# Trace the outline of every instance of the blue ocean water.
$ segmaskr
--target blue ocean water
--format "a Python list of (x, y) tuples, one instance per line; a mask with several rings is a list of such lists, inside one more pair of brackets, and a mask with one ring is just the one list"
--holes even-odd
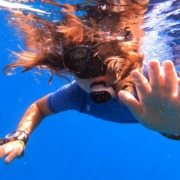
[[(69, 111), (46, 118), (31, 136), (26, 148), (24, 157), (16, 160), (9, 165), (5, 165), (2, 158), (0, 162), (0, 180), (73, 180), (153, 180), (167, 180), (171, 179), (175, 180), (179, 180), (180, 176), (179, 165), (180, 159), (179, 152), (180, 146), (179, 141), (168, 140), (157, 133), (149, 130), (138, 124), (118, 124), (104, 121), (73, 111)], [(52, 85), (47, 85), (48, 75), (35, 77), (34, 73), (18, 73), (13, 76), (7, 76), (2, 73), (0, 75), (1, 92), (0, 113), (1, 111), (0, 126), (0, 137), (4, 137), (8, 133), (14, 130), (27, 107), (37, 99), (57, 89), (68, 82), (65, 79), (54, 78)], [(146, 47), (142, 47), (147, 51), (146, 58), (147, 62), (151, 58), (157, 58), (161, 60), (178, 56), (178, 52), (174, 52), (173, 48), (178, 46), (178, 40), (179, 36), (178, 31), (178, 8), (176, 12), (177, 15), (165, 17), (160, 12), (160, 8), (158, 12), (162, 19), (161, 22), (165, 28), (164, 31), (159, 31), (157, 21), (153, 28), (147, 28), (146, 41)], [(14, 33), (14, 29), (8, 26), (4, 16), (7, 12), (5, 11), (0, 11), (0, 35), (1, 39), (0, 44), (0, 70), (11, 61), (11, 51), (19, 51), (19, 45), (23, 48), (23, 44), (20, 40)], [(155, 0), (153, 3), (162, 7), (164, 12), (176, 10), (171, 8), (162, 4), (170, 1), (159, 1), (159, 5)], [(151, 38), (157, 39), (156, 44)], [(151, 27), (151, 24), (145, 24), (145, 26)], [(177, 32), (175, 39), (173, 32)], [(152, 46), (153, 43), (160, 46)], [(164, 57), (165, 52), (169, 54)], [(150, 52), (149, 48), (154, 48)], [(174, 46), (169, 43), (173, 42)]]

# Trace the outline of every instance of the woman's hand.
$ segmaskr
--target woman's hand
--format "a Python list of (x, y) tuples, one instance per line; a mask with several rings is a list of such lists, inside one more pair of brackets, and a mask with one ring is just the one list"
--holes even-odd
[(119, 94), (120, 99), (126, 104), (132, 113), (138, 121), (146, 127), (153, 130), (163, 133), (172, 134), (176, 134), (180, 135), (180, 89), (179, 91), (180, 80), (177, 76), (173, 63), (170, 61), (165, 61), (162, 67), (160, 67), (159, 62), (155, 60), (151, 60), (149, 64), (149, 83), (143, 75), (136, 71), (132, 71), (132, 76), (134, 80), (139, 99), (139, 101), (134, 98), (134, 96), (129, 93), (124, 91), (120, 91)]
[(16, 158), (20, 157), (24, 150), (24, 146), (22, 144), (19, 140), (15, 141), (12, 141), (8, 143), (1, 146), (0, 147), (0, 158), (4, 158), (2, 157), (6, 156), (5, 161), (6, 164), (8, 164), (12, 162), (12, 160), (14, 160)]

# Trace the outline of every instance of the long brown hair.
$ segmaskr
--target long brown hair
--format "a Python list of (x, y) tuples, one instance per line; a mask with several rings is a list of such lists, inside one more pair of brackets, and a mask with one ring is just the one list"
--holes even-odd
[[(106, 40), (119, 42), (114, 47), (114, 51), (118, 50), (119, 54), (111, 54), (106, 58), (104, 62), (107, 66), (107, 74), (112, 74), (116, 76), (117, 91), (122, 90), (123, 89), (133, 93), (134, 89), (134, 84), (130, 74), (133, 69), (141, 70), (143, 62), (143, 56), (139, 49), (142, 35), (143, 37), (143, 33), (141, 26), (144, 20), (144, 14), (146, 10), (146, 3), (141, 3), (135, 0), (124, 0), (122, 4), (118, 5), (117, 3), (113, 6), (109, 6), (110, 8), (105, 10), (97, 8), (95, 10), (101, 14), (101, 22), (99, 19), (100, 16), (94, 16), (94, 11), (87, 11), (87, 16), (78, 18), (74, 13), (78, 6), (65, 5), (60, 4), (64, 8), (58, 13), (63, 13), (63, 17), (61, 21), (52, 22), (36, 16), (31, 13), (25, 14), (19, 11), (11, 11), (10, 25), (17, 29), (24, 41), (27, 48), (27, 50), (19, 53), (14, 53), (16, 60), (4, 68), (4, 72), (6, 73), (17, 67), (23, 67), (23, 72), (28, 71), (36, 67), (40, 70), (43, 68), (50, 70), (51, 73), (59, 76), (63, 76), (63, 66), (61, 57), (63, 50), (69, 47), (73, 47), (79, 45), (92, 45)], [(47, 3), (58, 5), (58, 4), (52, 1), (43, 0)], [(105, 2), (110, 5), (115, 1), (107, 0)], [(103, 50), (108, 52), (108, 47)], [(118, 7), (123, 10), (118, 11)], [(120, 36), (121, 40), (117, 41)], [(82, 7), (78, 7), (82, 10)]]

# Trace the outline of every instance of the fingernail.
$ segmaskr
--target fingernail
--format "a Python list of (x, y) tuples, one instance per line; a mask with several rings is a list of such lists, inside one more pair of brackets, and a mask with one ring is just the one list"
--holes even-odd
[(10, 161), (9, 160), (5, 160), (5, 164), (8, 164), (6, 165), (10, 164)]

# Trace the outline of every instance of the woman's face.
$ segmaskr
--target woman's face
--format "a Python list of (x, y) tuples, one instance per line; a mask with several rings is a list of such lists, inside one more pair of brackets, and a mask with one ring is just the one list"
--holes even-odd
[[(115, 80), (115, 76), (106, 74), (106, 69), (104, 72), (104, 69), (102, 65), (103, 63), (106, 59), (107, 58), (111, 56), (115, 56), (120, 55), (118, 44), (118, 41), (109, 41), (111, 42), (106, 42), (99, 45), (93, 50), (97, 51), (93, 56), (89, 56), (92, 58), (89, 58), (87, 64), (86, 62), (86, 66), (81, 73), (81, 76), (78, 75), (74, 73), (71, 73), (71, 74), (82, 89), (83, 89), (88, 93), (92, 92), (91, 91), (91, 86), (93, 83), (104, 82), (103, 84), (108, 87), (113, 84), (113, 83), (116, 79)], [(72, 53), (73, 51), (66, 53), (66, 59), (68, 60), (75, 56), (77, 56), (77, 54), (73, 53), (75, 54)], [(72, 64), (76, 64), (76, 62), (75, 60), (66, 65)], [(77, 51), (78, 50), (77, 48), (73, 50), (77, 53), (82, 53)], [(70, 53), (74, 55), (72, 57), (67, 53)], [(98, 76), (100, 77), (96, 77), (96, 75)], [(102, 70), (102, 74), (101, 72)]]
[(115, 78), (113, 76), (107, 75), (102, 76), (88, 79), (81, 79), (77, 77), (77, 76), (73, 74), (73, 76), (80, 87), (88, 93), (92, 92), (91, 91), (91, 87), (92, 83), (105, 82), (106, 86), (109, 87), (115, 80)]

